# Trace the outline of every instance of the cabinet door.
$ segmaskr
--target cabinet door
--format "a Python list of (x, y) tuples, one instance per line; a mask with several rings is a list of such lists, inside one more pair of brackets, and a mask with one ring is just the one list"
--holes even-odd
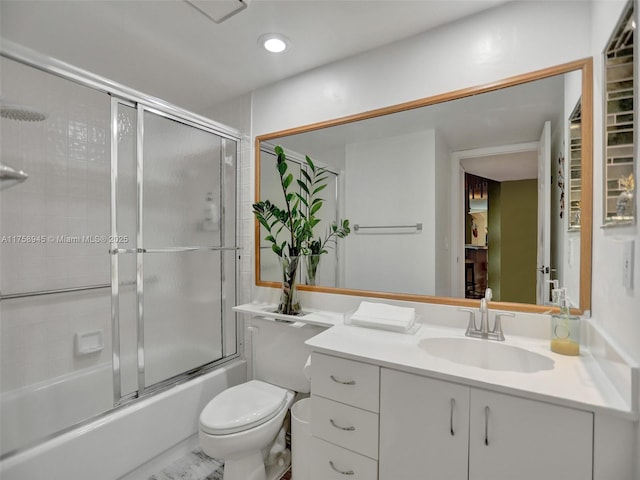
[(471, 389), (469, 454), (469, 480), (538, 480), (543, 479), (592, 480), (593, 417), (591, 413), (548, 404), (475, 389)]
[(466, 480), (468, 472), (469, 388), (467, 387), (382, 368), (381, 372), (379, 480)]

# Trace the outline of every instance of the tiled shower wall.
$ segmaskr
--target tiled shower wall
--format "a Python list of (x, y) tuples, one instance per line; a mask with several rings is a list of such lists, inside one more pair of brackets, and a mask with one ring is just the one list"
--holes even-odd
[[(24, 122), (2, 118), (0, 162), (25, 171), (30, 177), (24, 182), (2, 191), (0, 207), (0, 289), (3, 295), (110, 283), (110, 259), (107, 239), (110, 229), (110, 175), (109, 96), (3, 58), (2, 67), (2, 102), (20, 104), (43, 111), (48, 116), (43, 122)], [(1, 307), (1, 391), (5, 392), (111, 360), (110, 337), (110, 292), (108, 288), (93, 291), (4, 300)], [(101, 329), (105, 342), (105, 350), (88, 355), (79, 356), (74, 353), (74, 334)]]

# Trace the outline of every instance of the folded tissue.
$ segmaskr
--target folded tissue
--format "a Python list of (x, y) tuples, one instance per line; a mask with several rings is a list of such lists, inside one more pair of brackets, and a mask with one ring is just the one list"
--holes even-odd
[(350, 316), (349, 323), (353, 325), (405, 333), (415, 333), (416, 327), (416, 316), (414, 308), (402, 307), (381, 303), (367, 302), (363, 301), (355, 312)]

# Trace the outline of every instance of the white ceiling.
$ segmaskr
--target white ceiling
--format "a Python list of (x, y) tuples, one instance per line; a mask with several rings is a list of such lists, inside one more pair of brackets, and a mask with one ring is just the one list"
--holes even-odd
[(528, 179), (536, 179), (538, 176), (538, 154), (537, 150), (529, 150), (531, 151), (518, 152), (506, 154), (490, 155), (463, 159), (460, 162), (466, 172), (481, 177), (500, 182), (512, 181)]
[[(201, 112), (218, 103), (282, 79), (361, 52), (411, 36), (502, 3), (506, 0), (250, 0), (248, 8), (220, 24), (216, 24), (183, 0), (64, 0), (0, 0), (0, 33), (2, 37), (195, 112)], [(257, 44), (258, 36), (269, 32), (284, 33), (291, 41), (291, 49), (279, 56), (265, 51)]]

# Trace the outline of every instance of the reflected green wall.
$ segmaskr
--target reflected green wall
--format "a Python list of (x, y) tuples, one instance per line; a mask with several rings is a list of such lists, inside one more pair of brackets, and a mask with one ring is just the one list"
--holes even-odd
[(506, 182), (491, 182), (489, 186), (489, 243), (489, 286), (494, 290), (494, 300), (536, 304), (536, 264), (537, 242), (537, 179)]

